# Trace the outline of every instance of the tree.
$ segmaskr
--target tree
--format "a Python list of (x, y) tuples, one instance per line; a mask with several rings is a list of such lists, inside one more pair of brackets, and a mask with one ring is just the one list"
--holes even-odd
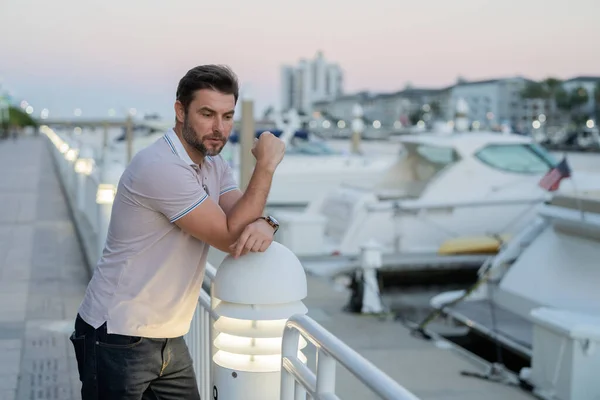
[(565, 111), (570, 111), (572, 106), (571, 102), (571, 98), (569, 94), (569, 93), (562, 88), (556, 92), (555, 95), (555, 99), (556, 105), (560, 110)]
[(549, 77), (539, 82), (527, 82), (521, 93), (521, 97), (524, 99), (539, 99), (544, 101), (547, 112), (547, 121), (557, 122), (559, 113), (558, 110), (568, 111), (570, 108), (570, 104), (564, 99), (568, 97), (562, 86), (562, 81), (556, 78)]
[(589, 101), (589, 97), (590, 97), (586, 89), (582, 87), (579, 87), (575, 89), (570, 93), (570, 102), (573, 107), (574, 108), (579, 107), (585, 104)]
[(28, 114), (24, 112), (24, 111), (17, 107), (9, 106), (9, 125), (17, 127), (27, 127), (25, 126), (37, 127), (38, 123)]
[(583, 87), (576, 87), (569, 95), (569, 102), (571, 106), (570, 111), (571, 120), (575, 126), (584, 125), (590, 117), (588, 110), (582, 109), (582, 106), (588, 103), (590, 96), (587, 90)]
[(409, 120), (412, 125), (415, 125), (422, 119), (423, 113), (421, 109), (414, 111), (409, 115)]
[(8, 109), (8, 120), (2, 120), (0, 124), (0, 133), (3, 138), (8, 137), (10, 129), (19, 128), (30, 126), (37, 127), (36, 121), (29, 115), (24, 112), (20, 108), (9, 106)]
[(554, 97), (557, 91), (562, 90), (562, 81), (556, 78), (550, 77), (543, 81), (543, 85), (549, 96), (550, 97)]
[(438, 117), (440, 116), (441, 108), (440, 102), (436, 100), (435, 100), (430, 103), (430, 110), (434, 117)]
[(544, 99), (548, 98), (548, 92), (542, 83), (538, 82), (527, 82), (524, 88), (521, 92), (521, 97), (525, 99)]

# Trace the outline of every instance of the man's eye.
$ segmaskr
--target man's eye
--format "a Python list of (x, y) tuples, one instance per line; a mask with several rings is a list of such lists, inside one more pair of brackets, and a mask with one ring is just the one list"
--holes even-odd
[(203, 113), (202, 115), (206, 117), (210, 117), (212, 115), (209, 113)]

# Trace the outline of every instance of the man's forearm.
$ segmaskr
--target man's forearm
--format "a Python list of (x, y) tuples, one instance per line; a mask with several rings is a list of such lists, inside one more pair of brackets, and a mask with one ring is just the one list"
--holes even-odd
[(273, 174), (275, 169), (268, 166), (263, 166), (257, 164), (252, 175), (249, 183), (241, 198), (235, 204), (227, 216), (227, 222), (228, 230), (232, 236), (237, 238), (246, 226), (253, 222), (262, 216), (271, 186)]

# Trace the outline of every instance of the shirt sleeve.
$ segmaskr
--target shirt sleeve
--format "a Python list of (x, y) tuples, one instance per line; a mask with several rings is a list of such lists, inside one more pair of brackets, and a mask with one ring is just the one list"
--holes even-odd
[(234, 177), (233, 172), (231, 168), (227, 162), (220, 157), (221, 168), (220, 187), (220, 196), (228, 192), (238, 189), (238, 185)]
[(144, 169), (143, 173), (138, 172), (135, 176), (131, 175), (124, 183), (139, 204), (163, 214), (172, 223), (183, 217), (204, 202), (208, 196), (199, 181), (196, 173), (182, 165), (174, 163), (157, 163)]

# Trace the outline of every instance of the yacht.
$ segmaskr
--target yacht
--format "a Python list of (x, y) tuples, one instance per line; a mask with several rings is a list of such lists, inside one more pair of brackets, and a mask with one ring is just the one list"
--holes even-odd
[[(270, 209), (303, 209), (316, 200), (324, 193), (348, 181), (368, 182), (376, 179), (393, 165), (396, 160), (395, 155), (377, 154), (355, 154), (337, 149), (329, 145), (327, 141), (311, 137), (307, 139), (296, 138), (288, 142), (285, 156), (274, 174), (267, 205)], [(233, 145), (229, 151), (234, 174), (239, 183), (239, 152), (237, 145)]]
[(600, 257), (600, 190), (580, 191), (558, 193), (538, 208), (533, 222), (525, 228), (479, 271), (479, 280), (472, 289), (441, 293), (430, 300), (432, 307), (448, 318), (467, 327), (471, 339), (468, 343), (478, 340), (498, 349), (496, 363), (503, 362), (541, 397), (549, 399), (600, 399), (600, 382), (597, 378), (597, 372), (600, 367), (600, 354), (597, 350), (600, 340), (600, 269), (597, 264)]
[[(276, 214), (281, 224), (280, 241), (301, 256), (309, 257), (338, 255), (356, 257), (365, 243), (374, 240), (383, 248), (384, 254), (426, 254), (443, 255), (496, 253), (502, 243), (528, 224), (535, 215), (534, 208), (548, 197), (548, 192), (538, 186), (540, 179), (559, 161), (528, 137), (514, 134), (478, 131), (446, 134), (428, 133), (400, 136), (401, 152), (394, 164), (376, 179), (365, 179), (350, 177), (338, 187), (332, 188), (313, 202), (301, 213), (285, 211)], [(573, 189), (583, 176), (583, 172), (573, 171), (571, 179), (562, 182), (561, 189)]]

